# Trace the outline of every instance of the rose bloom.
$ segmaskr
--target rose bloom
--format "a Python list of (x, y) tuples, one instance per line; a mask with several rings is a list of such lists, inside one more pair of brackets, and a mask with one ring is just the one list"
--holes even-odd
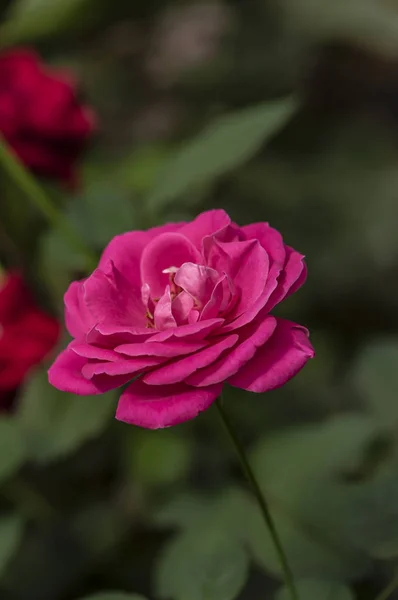
[(302, 255), (285, 245), (280, 234), (265, 222), (238, 227), (223, 210), (213, 210), (202, 214), (190, 223), (169, 224), (146, 231), (133, 231), (115, 237), (106, 248), (96, 270), (85, 280), (72, 283), (65, 296), (66, 325), (74, 339), (49, 370), (49, 381), (58, 389), (83, 395), (102, 393), (128, 383), (119, 400), (116, 417), (120, 420), (147, 428), (166, 427), (191, 419), (211, 405), (220, 394), (224, 383), (255, 392), (264, 392), (281, 386), (297, 373), (314, 354), (306, 328), (270, 314), (275, 306), (305, 283), (306, 269)]
[(70, 76), (60, 71), (48, 69), (33, 51), (24, 49), (5, 52), (0, 55), (0, 132), (25, 166), (39, 175), (74, 183), (75, 177), (75, 164), (93, 130), (94, 120), (92, 111), (86, 107), (81, 105), (77, 97), (75, 84)]
[(40, 309), (36, 304), (30, 291), (19, 274), (15, 273), (10, 273), (1, 276), (0, 283), (0, 410), (8, 410), (12, 406), (19, 386), (24, 382), (26, 376), (31, 369), (42, 361), (54, 347), (59, 339), (61, 327), (57, 320)]

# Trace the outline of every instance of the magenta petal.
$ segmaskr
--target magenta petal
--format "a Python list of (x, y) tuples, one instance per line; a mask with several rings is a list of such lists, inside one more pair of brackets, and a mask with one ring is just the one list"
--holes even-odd
[(154, 321), (156, 329), (160, 331), (176, 327), (177, 325), (172, 312), (171, 295), (170, 290), (170, 286), (167, 286), (165, 291), (157, 303), (155, 307), (154, 314)]
[(274, 265), (281, 271), (285, 263), (286, 251), (282, 236), (278, 231), (270, 227), (268, 223), (261, 222), (248, 225), (241, 228), (245, 235), (247, 240), (257, 239), (269, 256), (271, 266)]
[(282, 319), (277, 319), (277, 327), (269, 342), (260, 348), (252, 359), (227, 381), (236, 387), (255, 392), (265, 392), (281, 386), (298, 373), (308, 360), (314, 356), (314, 350), (308, 338), (308, 333), (306, 329), (298, 325)]
[(126, 325), (140, 327), (145, 327), (146, 323), (145, 309), (141, 299), (141, 292), (138, 288), (134, 288), (115, 266), (111, 261), (106, 267), (105, 272), (97, 268), (87, 280), (83, 283), (84, 293), (84, 301), (92, 317), (99, 323), (106, 323), (112, 326)]
[(89, 362), (82, 367), (82, 373), (85, 378), (90, 379), (97, 375), (107, 375), (111, 377), (122, 375), (134, 374), (142, 372), (149, 367), (158, 365), (163, 362), (164, 359), (157, 357), (142, 357), (140, 358), (133, 358), (128, 360), (121, 358), (116, 362)]
[(177, 384), (169, 386), (148, 386), (141, 380), (137, 378), (123, 393), (119, 401), (116, 414), (116, 418), (127, 423), (150, 429), (155, 429), (167, 427), (193, 419), (201, 412), (209, 408), (221, 393), (222, 385), (211, 386), (207, 388), (193, 388), (183, 384)]
[(225, 211), (220, 209), (207, 211), (202, 213), (191, 222), (187, 223), (180, 229), (180, 233), (186, 237), (195, 245), (198, 250), (202, 250), (202, 240), (207, 236), (213, 235), (228, 227), (231, 223), (231, 219)]
[(83, 281), (77, 281), (71, 283), (64, 297), (65, 311), (65, 321), (67, 329), (71, 336), (78, 338), (82, 338), (92, 327), (95, 323), (95, 320), (89, 312), (84, 302), (84, 296)]
[(68, 348), (58, 356), (48, 372), (49, 381), (51, 385), (62, 391), (72, 393), (79, 395), (90, 395), (103, 393), (117, 386), (109, 382), (109, 387), (101, 386), (96, 383), (87, 380), (82, 374), (82, 369), (88, 361), (85, 358), (78, 356), (72, 349)]
[(121, 345), (115, 348), (115, 353), (120, 353), (131, 357), (146, 356), (155, 356), (171, 358), (192, 353), (203, 348), (207, 344), (204, 342), (195, 342), (177, 339), (170, 342), (154, 342), (150, 341), (142, 343), (130, 344)]
[(305, 282), (307, 271), (304, 259), (305, 257), (290, 247), (286, 247), (286, 263), (282, 272), (279, 277), (277, 286), (270, 298), (266, 306), (267, 311), (269, 312), (286, 297), (299, 289)]
[(184, 223), (171, 223), (145, 231), (134, 231), (122, 234), (113, 238), (104, 251), (99, 262), (99, 267), (102, 271), (111, 259), (117, 268), (131, 284), (137, 287), (141, 287), (141, 281), (140, 264), (143, 251), (153, 238), (160, 234), (172, 231), (177, 231)]
[(117, 353), (110, 349), (101, 348), (87, 343), (82, 343), (77, 341), (73, 341), (69, 344), (69, 348), (73, 350), (77, 354), (83, 358), (92, 359), (103, 361), (115, 361), (120, 359), (120, 357)]
[(207, 366), (216, 360), (228, 349), (235, 345), (239, 338), (238, 335), (231, 335), (216, 342), (204, 349), (179, 360), (173, 361), (161, 367), (150, 372), (143, 377), (144, 382), (151, 385), (164, 385), (171, 384), (183, 381), (190, 375), (197, 370)]
[(151, 341), (156, 342), (161, 342), (175, 338), (184, 338), (188, 337), (197, 341), (201, 340), (211, 333), (214, 333), (224, 325), (224, 319), (220, 318), (215, 318), (213, 319), (209, 319), (205, 321), (201, 321), (192, 323), (171, 329), (166, 330), (155, 334), (151, 337)]
[(175, 274), (175, 284), (184, 290), (195, 299), (197, 305), (200, 309), (206, 304), (210, 297), (215, 285), (219, 278), (218, 272), (210, 268), (205, 266), (187, 262), (182, 265)]
[(182, 325), (188, 323), (189, 316), (193, 309), (194, 305), (194, 301), (192, 297), (186, 292), (182, 291), (176, 296), (172, 302), (172, 313), (178, 325)]
[(161, 297), (169, 281), (169, 274), (162, 272), (171, 267), (179, 267), (186, 262), (190, 262), (197, 263), (201, 261), (200, 253), (188, 239), (179, 233), (165, 233), (153, 239), (145, 248), (142, 254), (141, 261), (141, 275), (142, 283), (149, 284), (152, 299), (157, 299)]
[(267, 316), (264, 321), (255, 322), (249, 325), (240, 332), (239, 343), (226, 355), (207, 367), (198, 371), (187, 379), (188, 385), (201, 386), (205, 386), (225, 381), (233, 375), (255, 355), (256, 351), (268, 341), (276, 328), (277, 322), (273, 316)]

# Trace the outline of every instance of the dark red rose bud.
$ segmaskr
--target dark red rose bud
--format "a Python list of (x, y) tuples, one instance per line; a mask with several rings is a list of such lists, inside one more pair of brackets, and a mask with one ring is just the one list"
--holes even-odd
[(47, 314), (37, 306), (30, 291), (19, 274), (15, 273), (9, 273), (4, 276), (0, 284), (0, 410), (9, 409), (16, 390), (31, 369), (42, 361), (55, 346), (60, 336), (60, 324), (55, 318)]
[(79, 103), (74, 77), (63, 72), (47, 68), (33, 51), (21, 49), (0, 54), (0, 132), (24, 164), (38, 175), (61, 180), (71, 184), (76, 180), (75, 171), (75, 164), (94, 129), (95, 121), (93, 111)]

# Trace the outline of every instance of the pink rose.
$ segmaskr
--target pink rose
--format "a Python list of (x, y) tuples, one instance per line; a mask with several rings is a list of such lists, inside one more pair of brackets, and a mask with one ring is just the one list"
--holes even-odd
[(190, 223), (170, 224), (144, 231), (127, 232), (113, 239), (104, 251), (97, 269), (85, 280), (72, 283), (65, 296), (66, 325), (74, 339), (49, 370), (50, 383), (61, 390), (82, 395), (97, 394), (128, 384), (119, 400), (116, 416), (119, 420), (152, 429), (169, 426), (191, 419), (211, 405), (220, 394), (224, 383), (255, 392), (264, 392), (281, 386), (296, 374), (314, 354), (306, 328), (269, 314), (275, 306), (305, 283), (306, 269), (302, 255), (285, 245), (280, 234), (266, 223), (257, 223), (239, 228), (222, 209), (203, 213)]

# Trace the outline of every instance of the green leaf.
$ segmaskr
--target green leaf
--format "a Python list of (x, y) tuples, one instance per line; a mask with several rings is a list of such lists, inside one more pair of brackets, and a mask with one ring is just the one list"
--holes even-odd
[(93, 4), (93, 0), (14, 0), (6, 17), (6, 21), (0, 29), (0, 35), (3, 43), (12, 44), (27, 40), (33, 40), (43, 37), (50, 36), (62, 30), (66, 30), (75, 24), (79, 24), (83, 18), (87, 20), (91, 12), (89, 7)]
[(150, 208), (156, 209), (163, 208), (170, 201), (192, 191), (193, 188), (210, 184), (217, 178), (242, 164), (258, 152), (262, 145), (276, 134), (291, 117), (297, 108), (297, 102), (290, 98), (270, 103), (265, 103), (241, 110), (221, 117), (206, 127), (198, 136), (182, 145), (181, 149), (174, 156), (165, 166), (164, 170), (147, 201)]
[(18, 471), (25, 461), (27, 457), (27, 449), (22, 435), (15, 418), (7, 417), (0, 417), (0, 482), (4, 481)]
[(23, 520), (18, 516), (13, 516), (5, 517), (0, 519), (0, 576), (3, 574), (7, 567), (9, 562), (15, 554), (22, 539), (24, 526)]
[[(350, 536), (350, 523), (356, 520), (358, 495), (355, 487), (344, 481), (344, 473), (350, 473), (358, 467), (376, 434), (372, 421), (361, 415), (349, 414), (331, 419), (326, 423), (294, 427), (267, 437), (258, 444), (253, 454), (253, 465), (268, 501), (293, 570), (296, 576), (306, 577), (314, 575), (336, 579), (354, 578), (363, 575), (370, 561), (365, 549), (358, 547), (356, 539)], [(246, 529), (249, 545), (258, 563), (280, 576), (280, 566), (268, 536), (261, 535), (259, 514), (252, 511)]]
[(244, 586), (248, 575), (248, 558), (242, 544), (236, 539), (214, 528), (201, 527), (182, 534), (178, 536), (166, 546), (160, 558), (155, 574), (156, 594), (162, 598), (172, 598), (176, 600), (232, 600), (237, 597)]
[(398, 404), (397, 400), (398, 394), (398, 340), (389, 338), (375, 341), (364, 349), (358, 358), (352, 370), (351, 375), (353, 384), (379, 423), (387, 429), (396, 430), (398, 422)]
[(88, 243), (93, 247), (101, 250), (115, 235), (134, 229), (134, 211), (130, 196), (127, 192), (106, 181), (97, 182), (90, 185), (82, 196), (78, 197), (69, 205), (68, 216), (76, 228)]
[(115, 406), (113, 401), (114, 395), (109, 393), (99, 396), (90, 396), (84, 397), (58, 391), (48, 383), (47, 374), (42, 371), (38, 371), (27, 384), (21, 399), (21, 403), (18, 413), (19, 426), (28, 446), (29, 457), (36, 462), (44, 463), (61, 458), (74, 451), (87, 441), (96, 436), (105, 428), (115, 410)]
[[(296, 584), (299, 600), (354, 600), (354, 597), (350, 589), (346, 586), (336, 582), (330, 582), (312, 579), (304, 579), (297, 582)], [(275, 600), (290, 600), (290, 595), (287, 588), (283, 587), (275, 594)]]
[(125, 453), (126, 467), (134, 478), (145, 484), (152, 485), (169, 485), (185, 476), (189, 469), (193, 455), (193, 447), (191, 438), (184, 437), (175, 430), (166, 429), (154, 432), (150, 431), (138, 431), (133, 437), (129, 433), (126, 438), (127, 447)]
[(100, 592), (100, 593), (84, 597), (80, 600), (147, 600), (142, 596), (140, 595), (121, 592)]

